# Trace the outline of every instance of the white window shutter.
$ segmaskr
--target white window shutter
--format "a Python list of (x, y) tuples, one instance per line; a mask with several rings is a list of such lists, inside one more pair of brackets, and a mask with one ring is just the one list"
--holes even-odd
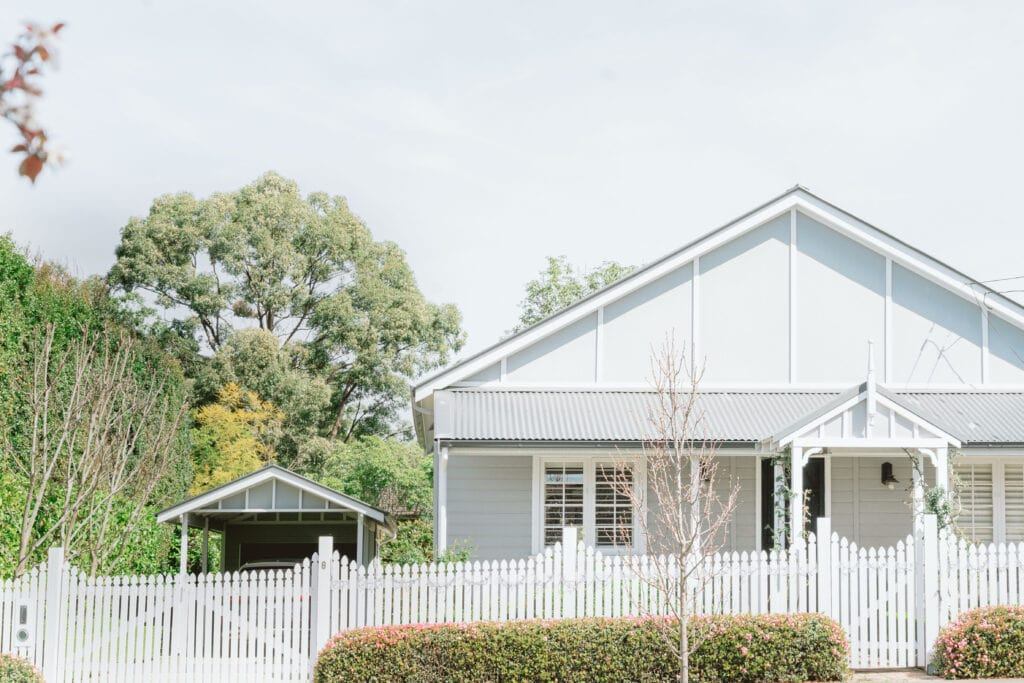
[(993, 464), (965, 463), (955, 466), (955, 472), (960, 482), (959, 495), (961, 510), (957, 520), (958, 527), (973, 542), (992, 542), (994, 537)]
[(1005, 508), (1005, 520), (1006, 540), (1013, 542), (1024, 541), (1024, 464), (1004, 464)]

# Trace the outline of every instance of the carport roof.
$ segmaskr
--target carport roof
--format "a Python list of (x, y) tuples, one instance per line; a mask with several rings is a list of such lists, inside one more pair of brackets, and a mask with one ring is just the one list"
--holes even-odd
[(175, 522), (183, 515), (194, 513), (201, 516), (211, 516), (269, 513), (312, 513), (349, 511), (360, 514), (392, 529), (395, 523), (385, 511), (297, 474), (275, 464), (269, 464), (263, 468), (199, 494), (161, 511), (157, 515), (158, 522)]

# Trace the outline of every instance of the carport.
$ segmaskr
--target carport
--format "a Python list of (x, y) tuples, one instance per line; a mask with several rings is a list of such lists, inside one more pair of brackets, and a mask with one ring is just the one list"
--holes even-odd
[(273, 560), (299, 560), (316, 552), (319, 536), (333, 536), (335, 550), (361, 564), (368, 564), (376, 557), (379, 544), (394, 536), (395, 521), (382, 510), (271, 463), (256, 471), (181, 502), (158, 513), (158, 523), (181, 524), (180, 572), (187, 573), (188, 529), (195, 526), (202, 529), (202, 572), (208, 571), (208, 553), (211, 530), (221, 534), (222, 571), (235, 571), (246, 563)]

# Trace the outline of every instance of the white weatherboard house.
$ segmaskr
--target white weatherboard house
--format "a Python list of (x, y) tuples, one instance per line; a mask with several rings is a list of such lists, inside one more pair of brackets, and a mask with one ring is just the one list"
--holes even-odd
[[(728, 546), (734, 550), (767, 549), (773, 525), (787, 524), (775, 511), (776, 453), (792, 459), (792, 491), (809, 491), (810, 518), (831, 517), (833, 530), (866, 546), (892, 545), (912, 531), (912, 495), (939, 483), (959, 490), (959, 529), (974, 541), (1024, 541), (1024, 307), (798, 186), (750, 212), (547, 319), (417, 384), (412, 398), (418, 437), (435, 458), (435, 525), (437, 550), (465, 542), (480, 559), (524, 557), (560, 539), (563, 524), (581, 526), (585, 540), (612, 552), (640, 513), (614, 493), (607, 476), (609, 463), (640, 454), (641, 441), (650, 435), (646, 407), (651, 399), (650, 351), (671, 333), (705, 369), (699, 397), (710, 437), (718, 443), (720, 479), (739, 483), (741, 503), (730, 524)], [(635, 485), (644, 486), (645, 462), (637, 456), (632, 464)], [(924, 463), (922, 482), (911, 459)], [(805, 502), (797, 495), (790, 504), (799, 511)]]

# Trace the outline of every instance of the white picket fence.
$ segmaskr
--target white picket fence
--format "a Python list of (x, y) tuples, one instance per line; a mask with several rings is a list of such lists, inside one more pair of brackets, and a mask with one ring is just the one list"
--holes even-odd
[(59, 549), (54, 549), (47, 564), (18, 579), (3, 582), (0, 597), (0, 642), (3, 651), (25, 657), (41, 669), (47, 682), (88, 682), (267, 681), (305, 682), (310, 679), (312, 652), (311, 610), (312, 606), (310, 559), (288, 571), (175, 576), (86, 577), (65, 563)]
[[(661, 566), (650, 556), (605, 555), (575, 542), (574, 530), (567, 530), (566, 543), (531, 558), (488, 562), (363, 567), (331, 552), (332, 538), (321, 538), (321, 552), (290, 571), (154, 577), (84, 577), (65, 564), (59, 550), (51, 551), (50, 562), (19, 579), (0, 583), (0, 650), (27, 657), (43, 670), (48, 681), (308, 681), (314, 657), (332, 633), (361, 626), (571, 617), (665, 614), (664, 597), (645, 581)], [(851, 667), (858, 669), (924, 666), (939, 627), (965, 609), (992, 604), (1020, 604), (1024, 599), (1024, 544), (971, 545), (937, 532), (934, 517), (925, 517), (920, 535), (886, 548), (864, 548), (830, 533), (829, 519), (817, 520), (824, 544), (813, 537), (785, 551), (722, 553), (706, 559), (695, 602), (697, 612), (707, 614), (821, 612), (836, 619), (849, 635)]]

